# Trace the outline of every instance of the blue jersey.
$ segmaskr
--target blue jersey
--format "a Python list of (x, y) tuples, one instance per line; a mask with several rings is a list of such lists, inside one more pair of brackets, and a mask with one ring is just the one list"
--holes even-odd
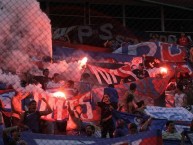
[(107, 87), (108, 88), (104, 88), (104, 94), (105, 94), (109, 95), (110, 99), (110, 102), (113, 103), (113, 102), (117, 103), (118, 102), (118, 98), (119, 98), (117, 90), (115, 88)]

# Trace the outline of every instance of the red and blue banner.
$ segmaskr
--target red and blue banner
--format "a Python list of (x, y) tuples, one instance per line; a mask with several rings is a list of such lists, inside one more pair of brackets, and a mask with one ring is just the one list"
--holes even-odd
[(141, 55), (151, 56), (159, 59), (165, 62), (185, 62), (186, 55), (186, 51), (184, 47), (174, 44), (159, 42), (144, 42), (134, 45), (128, 45), (130, 44), (124, 45), (113, 52), (113, 53), (124, 54), (132, 55), (137, 56), (143, 56)]
[[(66, 100), (70, 102), (71, 109), (73, 109), (77, 104), (81, 104), (83, 107), (83, 115), (81, 116), (84, 121), (99, 122), (100, 120), (100, 111), (98, 105), (97, 107), (97, 102), (101, 102), (103, 95), (104, 87), (100, 87), (93, 89), (90, 91), (83, 94), (81, 94), (70, 99), (67, 99), (58, 97), (54, 97), (51, 95), (46, 95), (46, 93), (34, 93), (31, 99), (35, 99), (37, 101), (38, 105), (38, 110), (42, 110), (41, 111), (45, 109), (46, 105), (41, 99), (43, 96), (47, 100), (53, 110), (54, 110), (53, 113), (45, 117), (45, 119), (50, 120), (63, 120), (68, 117)], [(155, 78), (147, 78), (145, 79), (136, 81), (136, 83), (138, 87), (136, 92), (137, 96), (135, 96), (140, 98), (138, 99), (143, 99), (147, 105), (151, 105), (153, 104), (153, 100), (159, 97), (163, 92), (167, 85), (169, 79), (167, 78), (163, 79)], [(0, 99), (2, 100), (3, 104), (6, 104), (6, 108), (12, 110), (12, 107), (19, 108), (25, 109), (25, 107), (29, 101), (30, 98), (28, 97), (25, 99), (18, 95), (15, 96), (16, 99), (12, 99), (13, 100), (17, 100), (17, 104), (15, 102), (13, 106), (11, 106), (11, 98), (15, 95), (10, 92), (14, 91), (9, 89), (10, 93), (7, 92), (4, 94), (0, 95)], [(116, 87), (119, 94), (119, 101), (122, 102), (125, 98), (123, 97), (126, 91), (127, 92), (128, 91), (129, 83), (127, 84), (122, 84), (115, 86)], [(162, 83), (156, 84), (156, 82), (160, 82), (158, 81), (162, 81)], [(10, 97), (10, 95), (6, 96), (8, 94), (12, 94)], [(61, 91), (63, 90), (59, 90), (57, 91)]]
[(53, 51), (53, 55), (55, 59), (64, 59), (67, 57), (72, 57), (81, 58), (86, 55), (95, 60), (103, 60), (103, 63), (105, 59), (111, 58), (117, 61), (118, 62), (131, 62), (134, 56), (135, 57), (139, 56), (140, 57), (144, 55), (153, 57), (165, 62), (185, 62), (186, 55), (186, 51), (184, 47), (174, 44), (159, 42), (143, 42), (135, 45), (125, 44), (123, 45), (112, 53), (100, 53), (89, 51), (84, 51), (71, 48), (58, 46), (54, 46)]
[[(45, 145), (45, 142), (47, 145), (62, 144), (68, 144), (72, 145), (83, 144), (97, 145), (101, 144), (110, 145), (116, 144), (133, 145), (148, 145), (146, 144), (155, 145), (162, 145), (163, 143), (161, 135), (161, 133), (162, 132), (154, 130), (156, 131), (151, 131), (135, 134), (137, 135), (129, 135), (124, 137), (116, 138), (109, 138), (105, 139), (99, 138), (86, 137), (76, 136), (56, 135), (40, 134), (36, 134), (27, 132), (23, 132), (20, 137), (28, 143), (28, 145)], [(0, 143), (3, 142), (1, 137), (0, 139)]]

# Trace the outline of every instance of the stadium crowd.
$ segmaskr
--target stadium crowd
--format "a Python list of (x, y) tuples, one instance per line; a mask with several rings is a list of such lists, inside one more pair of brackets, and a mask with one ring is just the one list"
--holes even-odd
[[(55, 122), (50, 122), (40, 118), (49, 114), (53, 111), (46, 99), (42, 97), (42, 101), (46, 104), (45, 110), (41, 111), (37, 110), (37, 103), (34, 99), (29, 100), (27, 107), (23, 111), (20, 107), (21, 112), (17, 111), (19, 109), (12, 108), (12, 113), (10, 117), (6, 117), (6, 110), (4, 109), (4, 105), (1, 100), (0, 107), (1, 111), (0, 122), (2, 126), (6, 126), (4, 127), (2, 136), (3, 136), (4, 145), (26, 145), (27, 143), (19, 137), (22, 131), (29, 131), (35, 133), (46, 133), (53, 134), (72, 135), (88, 137), (99, 137), (106, 138), (108, 137), (113, 138), (125, 136), (129, 135), (134, 135), (140, 132), (149, 131), (151, 124), (153, 118), (147, 115), (144, 110), (147, 107), (143, 100), (139, 100), (135, 97), (135, 93), (137, 86), (135, 83), (131, 83), (127, 92), (125, 92), (124, 101), (119, 102), (119, 96), (117, 90), (113, 84), (108, 85), (104, 90), (102, 100), (99, 102), (97, 104), (101, 111), (101, 115), (100, 123), (96, 125), (87, 122), (83, 122), (81, 117), (83, 110), (81, 104), (76, 105), (72, 110), (68, 101), (67, 103), (68, 117), (66, 120)], [(65, 91), (67, 99), (72, 98), (80, 93), (78, 91), (91, 90), (90, 85), (86, 85), (87, 89), (84, 88), (83, 90), (76, 88), (73, 81), (69, 80), (65, 82), (60, 80), (60, 74), (54, 74), (52, 78), (49, 78), (49, 70), (44, 68), (42, 76), (36, 76), (30, 81), (36, 84), (39, 83), (41, 84), (43, 89), (52, 89), (59, 88), (63, 87)], [(174, 98), (173, 107), (187, 107), (188, 103), (188, 99), (187, 95), (184, 90), (189, 88), (186, 87), (191, 84), (191, 78), (184, 77), (180, 75), (175, 83), (174, 89)], [(165, 125), (165, 127), (162, 131), (162, 139), (174, 139), (181, 140), (183, 145), (184, 141), (188, 139), (185, 132), (180, 133), (176, 131), (174, 122), (169, 120)], [(114, 111), (118, 111), (139, 116), (145, 116), (145, 119), (138, 120), (138, 124), (131, 122), (125, 122), (123, 119), (119, 118), (114, 119), (113, 114)], [(147, 73), (141, 70), (141, 65), (139, 65), (139, 69), (135, 71), (136, 75), (143, 78), (148, 77)], [(23, 94), (18, 92), (16, 94), (17, 97), (13, 97), (12, 101), (19, 96), (21, 100), (27, 97), (28, 98), (34, 95), (27, 93)], [(193, 121), (188, 131), (193, 131)], [(24, 87), (27, 83), (22, 83)], [(187, 80), (189, 80), (187, 84)]]

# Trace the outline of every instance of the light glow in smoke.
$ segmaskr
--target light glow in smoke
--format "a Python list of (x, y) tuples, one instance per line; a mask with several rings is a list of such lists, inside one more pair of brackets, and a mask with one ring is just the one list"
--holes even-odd
[(87, 56), (86, 58), (85, 56), (81, 61), (80, 59), (80, 63), (81, 67), (85, 66), (88, 60)]
[(163, 67), (160, 68), (160, 73), (163, 74), (167, 74), (168, 72), (167, 68)]
[(64, 92), (61, 92), (59, 91), (54, 93), (53, 92), (53, 96), (58, 98), (62, 98), (66, 99), (66, 96)]

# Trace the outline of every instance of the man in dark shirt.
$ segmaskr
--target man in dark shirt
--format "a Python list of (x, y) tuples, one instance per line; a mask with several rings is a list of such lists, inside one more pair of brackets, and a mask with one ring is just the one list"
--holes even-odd
[(51, 81), (51, 78), (49, 78), (49, 69), (44, 69), (43, 72), (43, 76), (34, 76), (34, 78), (32, 78), (41, 84), (43, 89), (45, 90), (48, 82)]
[(111, 104), (109, 96), (106, 94), (104, 94), (102, 101), (103, 102), (98, 102), (98, 105), (101, 109), (101, 127), (102, 125), (101, 133), (102, 137), (101, 135), (102, 138), (106, 138), (108, 132), (111, 139), (112, 137), (113, 139), (113, 133), (115, 129), (114, 123), (112, 117), (112, 110), (114, 109)]
[(107, 94), (109, 96), (111, 104), (115, 110), (116, 109), (118, 108), (118, 98), (119, 98), (117, 90), (115, 89), (113, 84), (110, 84), (108, 87), (104, 88), (104, 94)]
[(143, 69), (145, 68), (144, 67), (142, 63), (140, 63), (138, 67), (139, 68), (132, 71), (139, 79), (143, 79), (147, 77), (149, 77), (149, 75), (147, 71)]
[(128, 135), (128, 130), (125, 122), (123, 121), (125, 120), (120, 119), (116, 121), (116, 128), (114, 132), (114, 137), (120, 137)]
[(31, 131), (35, 133), (39, 133), (40, 131), (40, 118), (41, 116), (45, 116), (53, 112), (52, 111), (52, 110), (50, 106), (44, 97), (43, 99), (42, 97), (42, 102), (43, 100), (46, 104), (46, 108), (45, 111), (37, 111), (37, 104), (35, 100), (33, 100), (29, 103), (28, 107), (28, 111), (25, 112), (21, 115), (20, 126), (31, 130)]
[(22, 145), (20, 144), (24, 145), (28, 145), (27, 144), (24, 140), (21, 140), (20, 135), (21, 137), (19, 130), (20, 129), (16, 126), (8, 128), (7, 128), (3, 130), (3, 141), (4, 145)]

